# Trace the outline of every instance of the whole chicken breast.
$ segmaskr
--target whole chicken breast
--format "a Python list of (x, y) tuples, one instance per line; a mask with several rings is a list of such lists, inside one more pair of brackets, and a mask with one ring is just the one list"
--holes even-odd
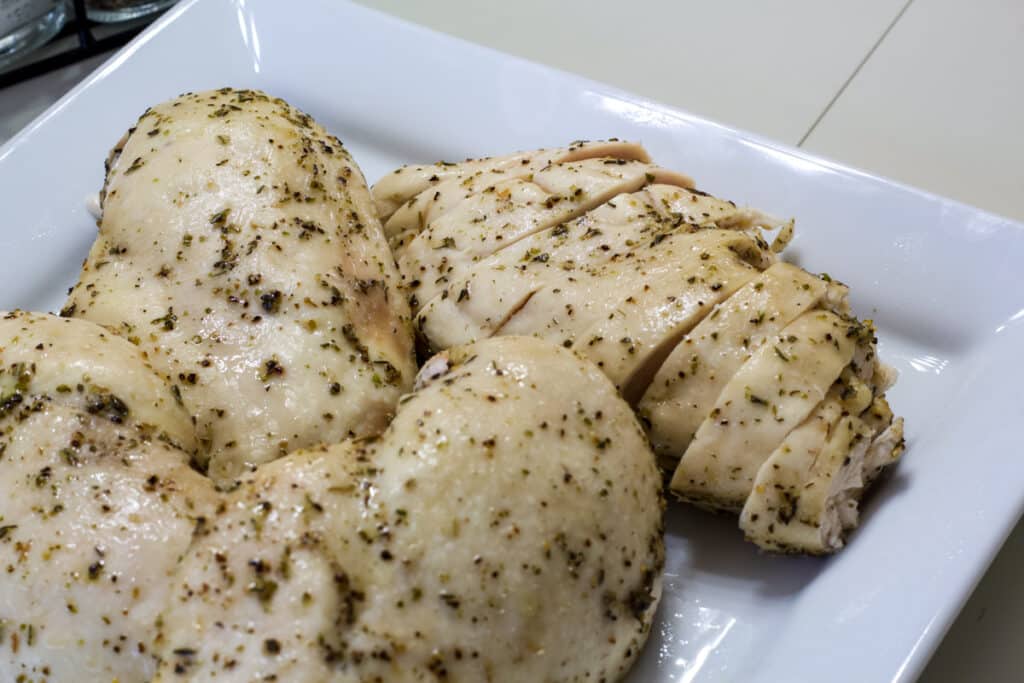
[(182, 96), (148, 110), (110, 156), (98, 236), (62, 313), (100, 323), (140, 346), (156, 369), (173, 383), (196, 423), (201, 443), (200, 456), (217, 482), (228, 486), (244, 472), (299, 447), (379, 432), (387, 424), (399, 395), (408, 390), (415, 372), (406, 301), (394, 288), (398, 276), (362, 175), (340, 142), (305, 114), (258, 91), (225, 89)]
[[(390, 234), (423, 344), (434, 350), (500, 335), (533, 335), (575, 349), (599, 366), (638, 412), (662, 465), (674, 471), (670, 487), (678, 497), (705, 507), (743, 513), (741, 525), (749, 539), (771, 550), (829, 552), (842, 547), (845, 534), (857, 524), (857, 505), (870, 481), (902, 452), (902, 423), (892, 415), (884, 396), (894, 374), (878, 362), (873, 326), (851, 315), (845, 285), (777, 260), (793, 234), (793, 225), (695, 190), (686, 176), (672, 176), (651, 163), (648, 153), (616, 142), (578, 145), (583, 161), (547, 150), (455, 164), (403, 168), (385, 177), (375, 188), (379, 206), (389, 213)], [(833, 424), (828, 396), (839, 391), (850, 419)], [(795, 492), (803, 486), (799, 514), (789, 511)], [(850, 437), (833, 441), (832, 425)], [(778, 231), (770, 245), (766, 232)]]
[(379, 439), (356, 441), (295, 454), (261, 467), (229, 498), (225, 513), (208, 526), (186, 557), (173, 586), (173, 596), (161, 621), (159, 681), (595, 681), (620, 679), (644, 643), (659, 596), (662, 547), (660, 476), (635, 416), (595, 366), (554, 345), (530, 338), (504, 337), (448, 350), (425, 364), (416, 392), (404, 398), (394, 422)]
[(215, 513), (217, 496), (211, 483), (188, 466), (195, 439), (187, 412), (178, 404), (169, 384), (157, 377), (135, 346), (92, 323), (13, 311), (0, 317), (0, 483), (0, 564), (7, 569), (0, 573), (0, 679), (7, 681), (97, 681), (146, 682), (154, 671), (155, 621), (170, 594), (170, 575), (190, 544), (195, 528)]

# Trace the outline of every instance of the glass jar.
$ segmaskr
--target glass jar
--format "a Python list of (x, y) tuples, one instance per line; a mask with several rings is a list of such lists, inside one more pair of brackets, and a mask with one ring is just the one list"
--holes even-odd
[(66, 0), (0, 0), (0, 69), (19, 59), (27, 53), (40, 47), (59, 33), (67, 20), (68, 4)]
[(87, 18), (93, 21), (106, 23), (124, 21), (141, 17), (160, 11), (174, 4), (177, 0), (86, 0), (85, 4)]

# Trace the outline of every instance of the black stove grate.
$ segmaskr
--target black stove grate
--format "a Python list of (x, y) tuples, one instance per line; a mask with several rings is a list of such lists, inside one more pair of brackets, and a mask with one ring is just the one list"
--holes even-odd
[(27, 57), (28, 61), (20, 61), (13, 68), (0, 74), (0, 89), (7, 87), (50, 72), (124, 45), (141, 32), (146, 26), (164, 12), (153, 13), (142, 23), (130, 22), (130, 27), (100, 38), (94, 37), (93, 30), (100, 25), (87, 19), (83, 0), (73, 0), (73, 9), (63, 29), (51, 42), (73, 35), (77, 37), (77, 45), (59, 53), (32, 61), (32, 56)]

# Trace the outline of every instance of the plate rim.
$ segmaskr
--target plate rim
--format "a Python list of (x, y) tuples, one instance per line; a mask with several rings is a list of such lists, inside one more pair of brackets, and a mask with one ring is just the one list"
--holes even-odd
[[(733, 140), (776, 152), (804, 163), (881, 187), (931, 205), (951, 208), (968, 216), (1024, 233), (1024, 222), (875, 173), (864, 170), (811, 153), (801, 148), (694, 114), (595, 80), (440, 32), (347, 0), (343, 4), (345, 10), (374, 16), (374, 21), (403, 27), (440, 43), (456, 45), (459, 50), (482, 51), (504, 60), (556, 75), (574, 88), (617, 100), (626, 104), (678, 122), (714, 130)], [(937, 602), (933, 617), (912, 650), (905, 654), (902, 666), (891, 680), (914, 680), (919, 676), (1024, 513), (1024, 492), (1014, 502), (1015, 515), (999, 519), (998, 542), (975, 547), (981, 551), (970, 555), (969, 576), (966, 587), (952, 599)], [(0, 168), (14, 150), (30, 142), (33, 135), (96, 83), (109, 75), (173, 23), (180, 21), (199, 4), (200, 0), (182, 0), (127, 44), (112, 55), (53, 104), (26, 125), (0, 147)], [(237, 0), (210, 0), (234, 6), (238, 6)]]

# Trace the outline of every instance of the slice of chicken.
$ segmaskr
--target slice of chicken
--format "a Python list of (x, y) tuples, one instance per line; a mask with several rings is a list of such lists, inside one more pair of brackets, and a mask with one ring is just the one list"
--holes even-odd
[(826, 398), (803, 424), (791, 433), (760, 469), (740, 517), (740, 525), (749, 539), (767, 549), (784, 552), (809, 552), (817, 554), (833, 552), (844, 546), (846, 532), (857, 526), (859, 519), (859, 501), (864, 491), (883, 469), (897, 460), (903, 449), (903, 420), (894, 416), (883, 394), (895, 381), (895, 370), (878, 363), (874, 356), (873, 327), (867, 323), (855, 329), (856, 348), (853, 359), (833, 385)]
[[(433, 347), (441, 348), (496, 334), (536, 334), (564, 344), (577, 344), (586, 355), (604, 352), (604, 346), (592, 343), (602, 322), (612, 315), (614, 319), (606, 325), (618, 327), (608, 342), (618, 344), (623, 337), (642, 337), (644, 331), (634, 321), (646, 315), (660, 318), (664, 325), (692, 320), (690, 304), (710, 307), (717, 298), (724, 297), (737, 272), (746, 270), (745, 261), (767, 266), (774, 257), (752, 237), (738, 230), (700, 229), (664, 211), (649, 190), (619, 196), (572, 222), (532, 235), (478, 263), (464, 279), (454, 282), (422, 309), (416, 324)], [(622, 382), (643, 357), (634, 347), (634, 359), (612, 378)]]
[(349, 443), (290, 456), (262, 467), (234, 493), (226, 510), (187, 555), (162, 624), (160, 681), (220, 680), (359, 681), (592, 681), (620, 679), (645, 640), (659, 595), (662, 558), (660, 477), (639, 425), (610, 382), (591, 364), (542, 340), (508, 337), (454, 349), (426, 363), (416, 392), (404, 399), (393, 424), (378, 440)]
[(418, 310), (417, 301), (429, 302), (443, 291), (447, 283), (460, 279), (480, 260), (530, 235), (572, 220), (622, 193), (633, 192), (652, 182), (674, 182), (684, 184), (690, 180), (646, 163), (610, 158), (601, 158), (549, 165), (525, 178), (510, 178), (478, 189), (468, 188), (466, 198), (419, 230), (402, 234), (391, 242), (398, 256), (398, 264), (407, 288), (412, 292), (413, 314)]
[(884, 397), (875, 398), (866, 409), (841, 399), (845, 387), (838, 383), (829, 396), (802, 425), (792, 432), (760, 469), (740, 517), (740, 526), (748, 538), (764, 548), (781, 552), (808, 552), (818, 554), (834, 552), (844, 546), (844, 534), (858, 524), (858, 501), (864, 489), (883, 467), (890, 465), (903, 449), (902, 419), (895, 420)]
[(758, 470), (791, 431), (806, 419), (853, 358), (856, 343), (850, 334), (851, 323), (828, 311), (811, 311), (799, 317), (766, 343), (730, 378), (681, 459), (671, 481), (671, 489), (683, 499), (709, 507), (739, 512), (750, 493)]
[(228, 89), (182, 96), (148, 110), (110, 159), (99, 234), (63, 312), (104, 324), (143, 348), (156, 369), (175, 382), (200, 431), (212, 478), (228, 485), (246, 470), (301, 446), (380, 432), (390, 419), (395, 401), (409, 387), (415, 372), (406, 301), (395, 289), (397, 274), (362, 176), (341, 143), (303, 113), (260, 92)]
[[(562, 292), (558, 285), (576, 280), (578, 270), (593, 283), (596, 273), (614, 263), (625, 261), (625, 257), (640, 240), (650, 239), (659, 232), (678, 228), (654, 211), (646, 190), (617, 197), (577, 220), (531, 236), (483, 260), (464, 278), (449, 283), (445, 290), (422, 308), (416, 324), (436, 350), (486, 337), (506, 329), (513, 315), (522, 309), (531, 298), (547, 286)], [(602, 306), (601, 301), (586, 296), (581, 303)]]
[(12, 312), (0, 318), (0, 483), (0, 563), (7, 569), (0, 574), (0, 622), (4, 645), (0, 650), (0, 679), (7, 681), (112, 681), (143, 683), (154, 673), (154, 624), (170, 593), (169, 575), (189, 545), (196, 525), (214, 513), (217, 494), (209, 481), (189, 467), (190, 454), (170, 444), (194, 444), (188, 413), (174, 401), (170, 386), (152, 373), (138, 348), (89, 322)]
[[(388, 238), (415, 227), (422, 229), (430, 221), (442, 214), (465, 197), (465, 188), (459, 189), (462, 183), (482, 189), (500, 180), (527, 176), (553, 164), (578, 161), (595, 158), (610, 158), (628, 161), (651, 162), (647, 151), (639, 144), (616, 140), (601, 141), (577, 141), (564, 148), (540, 149), (508, 155), (465, 160), (459, 163), (444, 162), (399, 168), (378, 181), (373, 188), (374, 200)], [(392, 220), (400, 212), (400, 217)]]
[(722, 390), (740, 367), (768, 340), (802, 313), (812, 309), (825, 297), (828, 285), (825, 281), (790, 264), (779, 261), (750, 281), (708, 315), (675, 348), (663, 364), (638, 405), (638, 411), (647, 426), (655, 452), (666, 463), (674, 466), (713, 407)]
[[(539, 201), (551, 208), (556, 204), (572, 199), (577, 204), (593, 200), (584, 196), (588, 185), (600, 188), (614, 178), (614, 166), (630, 166), (632, 170), (643, 169), (658, 181), (686, 188), (692, 187), (693, 181), (687, 176), (655, 166), (635, 157), (647, 155), (632, 154), (634, 146), (592, 146), (586, 149), (591, 154), (607, 153), (607, 156), (567, 155), (555, 162), (545, 157), (515, 168), (476, 172), (465, 175), (456, 174), (435, 184), (404, 204), (386, 222), (384, 226), (392, 248), (397, 249), (413, 240), (419, 233), (433, 223), (448, 216), (466, 201), (480, 194), (492, 192), (494, 187), (521, 181), (534, 189)], [(513, 215), (501, 224), (515, 229), (520, 227)], [(533, 212), (528, 209), (521, 209), (528, 218)], [(592, 169), (591, 173), (579, 173), (581, 169)], [(609, 198), (616, 192), (607, 192)], [(617, 150), (625, 153), (616, 156)], [(504, 206), (506, 214), (510, 207)], [(528, 194), (526, 200), (533, 200)]]
[[(708, 314), (709, 310), (757, 274), (770, 254), (760, 252), (754, 240), (744, 233), (727, 230), (703, 230), (696, 233), (667, 237), (652, 248), (648, 258), (641, 257), (627, 271), (634, 275), (616, 291), (608, 291), (606, 300), (615, 306), (580, 333), (576, 331), (574, 346), (606, 372), (629, 402), (635, 402), (650, 383), (650, 376), (680, 338)], [(679, 282), (687, 282), (688, 286), (682, 289)]]
[(656, 182), (647, 188), (652, 201), (652, 208), (665, 218), (677, 223), (685, 223), (693, 227), (744, 230), (760, 238), (763, 231), (779, 231), (771, 247), (773, 252), (780, 253), (792, 237), (793, 221), (784, 221), (752, 208), (738, 206), (733, 202), (720, 199), (694, 188), (687, 188), (676, 183)]

